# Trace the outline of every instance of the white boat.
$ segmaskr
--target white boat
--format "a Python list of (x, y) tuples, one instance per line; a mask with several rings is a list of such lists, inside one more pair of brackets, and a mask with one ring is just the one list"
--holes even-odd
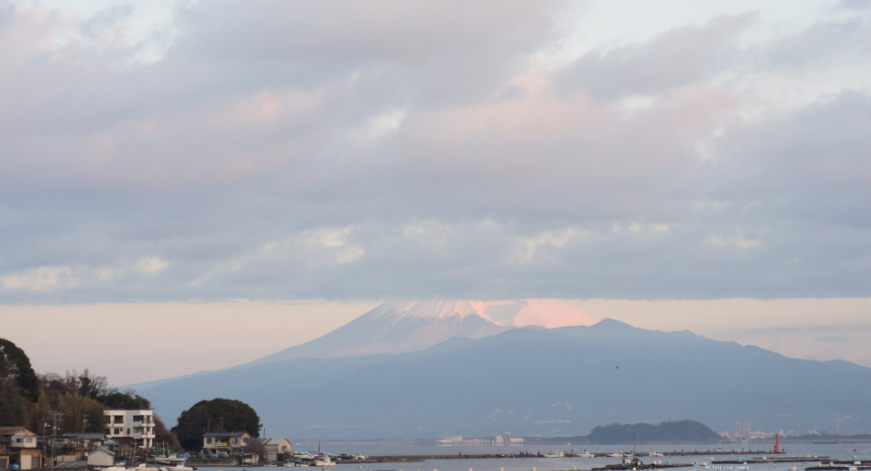
[(582, 452), (584, 453), (577, 454), (577, 457), (588, 458), (594, 458), (595, 456), (595, 455), (586, 451)]
[(661, 457), (665, 455), (663, 453), (655, 452), (651, 452), (647, 454), (649, 455), (647, 456), (656, 457)]
[(608, 456), (622, 458), (624, 455), (621, 453), (616, 453), (616, 452), (611, 454)]
[(193, 471), (193, 468), (185, 465), (187, 460), (187, 457), (182, 458), (172, 455), (174, 456), (164, 457), (163, 456), (155, 458), (155, 462), (157, 463), (158, 467), (164, 470), (171, 471)]
[(547, 453), (543, 454), (543, 457), (548, 458), (561, 458), (565, 455), (561, 452), (549, 452), (551, 453)]
[[(323, 467), (335, 466), (337, 464), (331, 460), (331, 456), (325, 453), (320, 453), (315, 460), (313, 460), (311, 464), (312, 466)], [(320, 445), (319, 448), (320, 450)]]

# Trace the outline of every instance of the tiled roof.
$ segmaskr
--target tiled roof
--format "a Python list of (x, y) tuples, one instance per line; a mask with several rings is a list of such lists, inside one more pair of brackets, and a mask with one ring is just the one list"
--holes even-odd
[(0, 435), (5, 435), (7, 436), (17, 434), (22, 434), (35, 436), (36, 434), (28, 430), (22, 426), (7, 426), (5, 427), (0, 427)]
[(284, 441), (287, 440), (289, 444), (291, 442), (285, 438), (287, 437), (274, 437), (272, 438), (267, 438), (263, 440), (266, 440), (262, 443), (265, 445), (278, 445)]
[(105, 447), (99, 447), (94, 450), (90, 453), (100, 452), (105, 453), (111, 456), (115, 456), (115, 453), (109, 449)]

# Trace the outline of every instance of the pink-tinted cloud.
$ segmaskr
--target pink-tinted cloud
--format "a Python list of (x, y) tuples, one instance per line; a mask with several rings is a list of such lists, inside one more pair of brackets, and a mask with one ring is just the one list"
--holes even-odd
[[(0, 32), (0, 230), (0, 279), (21, 280), (68, 266), (85, 275), (151, 256), (168, 263), (156, 276), (127, 276), (36, 291), (22, 286), (0, 289), (2, 301), (256, 298), (422, 296), (492, 298), (587, 296), (659, 297), (865, 295), (868, 287), (868, 215), (861, 204), (868, 199), (868, 92), (857, 78), (868, 67), (866, 10), (841, 10), (802, 29), (755, 38), (769, 11), (735, 13), (713, 8), (704, 21), (665, 25), (653, 34), (595, 42), (571, 57), (573, 10), (562, 3), (404, 2), (347, 3), (341, 8), (317, 2), (222, 2), (178, 4), (171, 25), (154, 31), (150, 46), (130, 43), (136, 9), (115, 8), (90, 16), (4, 4)], [(145, 61), (143, 51), (156, 44), (163, 53)]]

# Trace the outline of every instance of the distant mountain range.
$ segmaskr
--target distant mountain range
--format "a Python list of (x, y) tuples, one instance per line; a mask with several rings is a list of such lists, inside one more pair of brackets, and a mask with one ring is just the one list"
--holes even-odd
[(503, 332), (511, 329), (532, 326), (546, 328), (593, 325), (601, 320), (559, 300), (539, 299), (524, 300), (492, 301), (444, 300), (420, 301), (408, 300), (389, 301), (327, 335), (301, 345), (289, 348), (250, 363), (248, 365), (262, 364), (297, 358), (329, 358), (387, 353), (404, 353), (423, 350), (449, 339), (458, 337), (476, 339)]
[[(385, 306), (366, 315), (352, 330), (349, 326), (308, 344), (281, 352), (259, 362), (209, 374), (194, 375), (141, 386), (137, 391), (152, 401), (158, 412), (171, 423), (181, 411), (201, 400), (219, 397), (243, 400), (255, 407), (271, 434), (298, 438), (430, 438), (447, 435), (490, 436), (509, 431), (515, 435), (587, 435), (596, 425), (693, 419), (719, 430), (733, 430), (735, 422), (751, 417), (756, 430), (809, 430), (816, 423), (819, 428), (871, 429), (871, 415), (865, 413), (871, 396), (871, 369), (842, 361), (823, 362), (793, 359), (756, 347), (705, 339), (689, 332), (644, 331), (610, 319), (599, 321), (573, 313), (590, 326), (543, 328), (541, 324), (569, 317), (538, 312), (535, 302), (496, 305), (512, 307), (502, 318), (487, 306), (428, 303)], [(420, 319), (450, 320), (454, 328), (442, 331), (465, 333), (439, 342), (447, 333), (423, 337), (413, 324), (428, 325)], [(542, 314), (538, 322), (528, 322), (525, 312)], [(408, 353), (358, 355), (370, 351), (403, 351)], [(406, 338), (431, 346), (422, 351)], [(314, 358), (302, 358), (307, 348)], [(465, 312), (458, 320), (455, 311)]]

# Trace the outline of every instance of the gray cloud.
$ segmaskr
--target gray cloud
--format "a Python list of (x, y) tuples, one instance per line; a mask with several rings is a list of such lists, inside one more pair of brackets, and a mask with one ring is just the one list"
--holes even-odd
[[(523, 4), (513, 9), (491, 1), (470, 4), (386, 2), (340, 10), (315, 2), (180, 3), (171, 34), (161, 29), (152, 40), (169, 44), (163, 57), (153, 62), (134, 60), (144, 46), (121, 43), (113, 35), (135, 12), (117, 8), (83, 21), (4, 4), (0, 33), (0, 231), (0, 303), (253, 298), (376, 298), (381, 296), (695, 298), (717, 297), (862, 296), (869, 295), (868, 199), (871, 98), (865, 89), (842, 89), (821, 101), (751, 119), (742, 114), (753, 95), (713, 79), (724, 74), (763, 76), (780, 56), (799, 70), (841, 50), (833, 40), (824, 50), (807, 50), (804, 38), (843, 24), (822, 22), (804, 31), (739, 51), (736, 38), (759, 18), (717, 15), (707, 23), (673, 28), (637, 45), (588, 53), (563, 70), (552, 71), (535, 56), (558, 39), (552, 20), (561, 4)], [(621, 98), (635, 93), (655, 96), (648, 106), (627, 111)], [(72, 38), (59, 45), (43, 40), (61, 32)]]
[(595, 49), (568, 66), (555, 79), (567, 91), (580, 87), (588, 94), (599, 99), (612, 99), (635, 94), (656, 94), (700, 81), (722, 70), (725, 65), (734, 60), (738, 53), (735, 41), (739, 33), (753, 22), (754, 15), (747, 14), (738, 17), (720, 16), (701, 26), (686, 26), (661, 33), (643, 44), (625, 46), (612, 49)]

